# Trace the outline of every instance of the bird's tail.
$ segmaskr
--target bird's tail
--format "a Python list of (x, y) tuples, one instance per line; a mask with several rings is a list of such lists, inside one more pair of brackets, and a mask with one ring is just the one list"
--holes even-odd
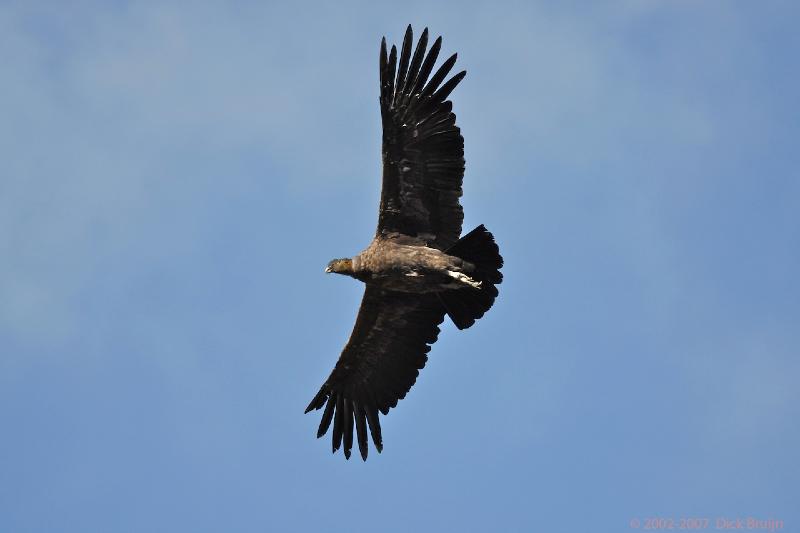
[(475, 271), (467, 273), (474, 280), (480, 282), (480, 286), (476, 288), (465, 284), (463, 288), (449, 290), (437, 293), (447, 313), (458, 329), (465, 329), (469, 327), (487, 311), (491, 308), (498, 293), (496, 286), (502, 282), (502, 275), (500, 271), (503, 265), (503, 260), (493, 236), (484, 226), (480, 225), (457, 241), (446, 253), (464, 260), (476, 266)]

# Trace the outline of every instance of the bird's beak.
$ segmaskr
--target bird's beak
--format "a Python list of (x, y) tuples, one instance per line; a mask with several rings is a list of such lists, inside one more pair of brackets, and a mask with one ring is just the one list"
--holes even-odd
[(325, 273), (331, 273), (332, 271), (331, 267), (329, 266), (328, 265), (325, 269)]

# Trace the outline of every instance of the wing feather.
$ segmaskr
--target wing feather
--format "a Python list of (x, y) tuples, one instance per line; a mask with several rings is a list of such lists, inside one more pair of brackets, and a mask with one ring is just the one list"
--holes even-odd
[(377, 451), (381, 454), (383, 447), (381, 429), (379, 421), (378, 409), (373, 405), (366, 405), (365, 410), (370, 432), (373, 442)]
[(400, 56), (400, 64), (397, 73), (397, 80), (395, 84), (395, 92), (393, 93), (392, 102), (397, 102), (404, 86), (410, 57), (410, 53), (413, 39), (413, 33), (411, 25), (408, 25), (405, 33)]
[(367, 423), (365, 410), (363, 406), (363, 402), (355, 402), (354, 404), (355, 414), (354, 412), (356, 426), (357, 438), (360, 454), (365, 462), (367, 458), (369, 449), (367, 435), (367, 431), (366, 427)]
[(319, 438), (327, 432), (333, 417), (335, 404), (336, 402), (334, 396), (329, 396), (317, 433), (317, 438)]
[(441, 48), (442, 38), (438, 37), (431, 48), (417, 76), (413, 87), (410, 94), (420, 93), (432, 70)]
[(342, 441), (344, 421), (344, 395), (340, 392), (335, 393), (336, 403), (333, 425), (332, 452), (336, 452), (340, 448)]
[(343, 433), (344, 453), (346, 458), (349, 459), (351, 452), (353, 441), (353, 402), (351, 399), (345, 398), (343, 402), (344, 413), (343, 414), (344, 421), (343, 428)]
[(423, 59), (425, 53), (427, 48), (428, 34), (428, 29), (425, 28), (415, 48), (414, 54), (406, 76), (402, 90), (402, 99), (403, 103), (407, 101), (411, 94), (411, 88), (415, 86), (416, 82)]

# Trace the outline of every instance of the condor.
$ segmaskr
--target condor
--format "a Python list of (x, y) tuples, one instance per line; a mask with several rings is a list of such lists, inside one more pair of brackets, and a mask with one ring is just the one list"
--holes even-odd
[(409, 391), (426, 362), (431, 345), (436, 341), (445, 313), (460, 330), (472, 326), (494, 303), (502, 277), (503, 260), (491, 233), (482, 224), (461, 238), (463, 212), (460, 201), (464, 171), (464, 142), (448, 97), (465, 75), (464, 70), (442, 83), (456, 62), (455, 54), (445, 61), (429, 79), (442, 45), (439, 36), (426, 54), (429, 30), (424, 30), (412, 54), (413, 32), (408, 26), (398, 60), (395, 45), (388, 54), (384, 37), (380, 51), (380, 105), (383, 129), (383, 176), (378, 225), (374, 241), (356, 257), (331, 260), (325, 271), (346, 275), (364, 282), (366, 286), (354, 329), (333, 371), (305, 411), (324, 408), (317, 438), (325, 435), (333, 421), (332, 448), (335, 453), (343, 444), (345, 458), (350, 458), (355, 432), (362, 459), (368, 458), (368, 429), (378, 453), (383, 447), (379, 414), (386, 415)]

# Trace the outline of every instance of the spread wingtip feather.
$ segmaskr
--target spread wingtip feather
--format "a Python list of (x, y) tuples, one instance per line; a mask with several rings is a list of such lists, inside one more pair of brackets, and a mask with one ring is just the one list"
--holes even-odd
[(345, 399), (343, 403), (344, 410), (343, 417), (344, 421), (343, 428), (343, 444), (345, 457), (349, 460), (353, 442), (353, 401)]
[(334, 411), (336, 400), (334, 396), (330, 396), (327, 403), (326, 407), (321, 419), (317, 434), (317, 438), (321, 437), (327, 432), (331, 422)]
[(341, 393), (337, 395), (335, 413), (333, 419), (332, 451), (334, 453), (340, 448), (342, 443), (344, 419), (343, 412), (344, 399)]

